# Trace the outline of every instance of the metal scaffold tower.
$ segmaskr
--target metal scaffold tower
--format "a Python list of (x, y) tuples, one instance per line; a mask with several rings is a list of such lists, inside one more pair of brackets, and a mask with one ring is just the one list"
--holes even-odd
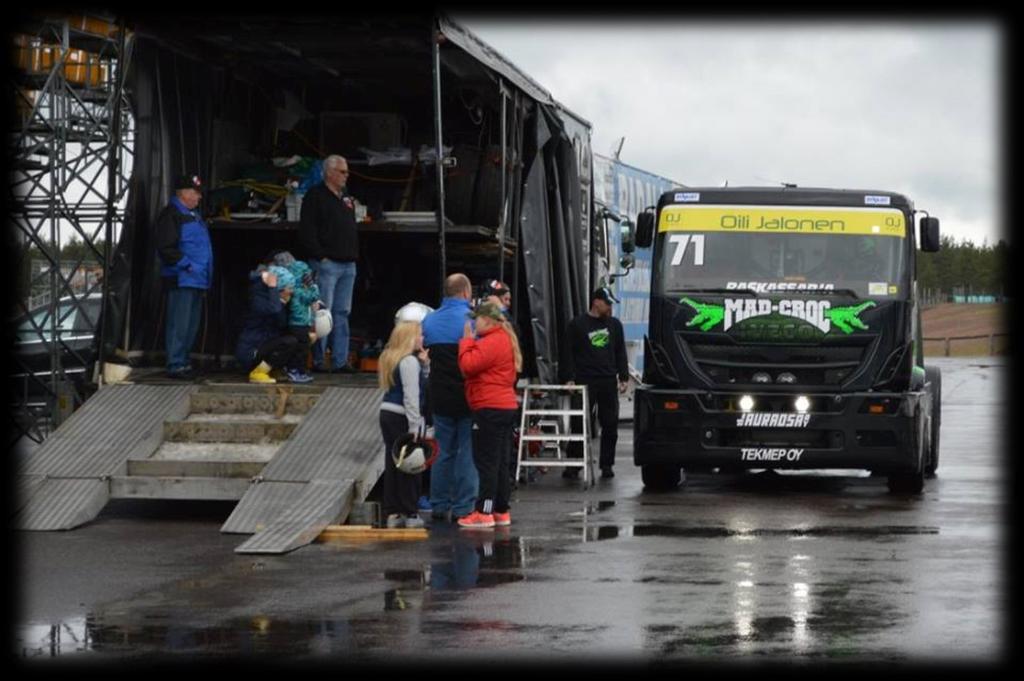
[(11, 144), (9, 243), (13, 248), (17, 280), (13, 319), (15, 338), (10, 377), (14, 441), (25, 435), (39, 443), (83, 402), (95, 384), (94, 366), (102, 338), (101, 315), (106, 306), (109, 267), (124, 221), (133, 155), (134, 126), (124, 86), (126, 72), (131, 61), (132, 36), (121, 21), (97, 16), (51, 16), (45, 14), (30, 16), (14, 29), (13, 99), (15, 106)]

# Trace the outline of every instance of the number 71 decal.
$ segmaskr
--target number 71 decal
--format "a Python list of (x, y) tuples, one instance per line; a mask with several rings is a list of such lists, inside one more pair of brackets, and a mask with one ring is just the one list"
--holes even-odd
[(692, 238), (694, 246), (694, 266), (703, 266), (704, 262), (704, 234), (685, 235), (673, 234), (668, 237), (669, 243), (674, 244), (676, 248), (672, 256), (671, 265), (676, 266), (681, 264), (685, 253)]

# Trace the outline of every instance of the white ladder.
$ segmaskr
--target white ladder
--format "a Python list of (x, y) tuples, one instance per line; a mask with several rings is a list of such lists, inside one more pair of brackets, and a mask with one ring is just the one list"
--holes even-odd
[[(589, 413), (590, 409), (587, 385), (532, 385), (528, 383), (524, 388), (515, 480), (520, 480), (520, 470), (525, 467), (581, 467), (583, 471), (583, 482), (586, 487), (592, 486), (594, 482)], [(554, 433), (528, 434), (528, 426), (531, 416), (549, 417), (554, 416), (561, 417), (565, 427), (564, 433)], [(558, 409), (543, 409), (531, 408), (531, 396), (533, 392), (554, 393), (566, 408)], [(529, 445), (534, 440), (545, 445), (554, 444), (555, 458), (540, 458), (528, 457)], [(564, 446), (573, 441), (583, 442), (583, 457), (578, 459), (564, 457)], [(582, 417), (583, 433), (571, 433), (571, 416)], [(571, 409), (570, 399), (573, 393), (582, 393), (582, 409)], [(549, 425), (551, 421), (545, 421), (543, 425)], [(546, 445), (544, 450), (550, 449)]]

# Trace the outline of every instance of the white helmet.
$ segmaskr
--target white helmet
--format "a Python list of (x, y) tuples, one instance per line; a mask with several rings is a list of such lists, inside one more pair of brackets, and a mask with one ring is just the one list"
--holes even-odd
[(314, 314), (314, 323), (315, 333), (318, 340), (327, 337), (331, 332), (333, 324), (332, 316), (330, 310), (323, 308), (319, 308)]
[(399, 437), (393, 445), (392, 458), (397, 469), (404, 473), (412, 475), (421, 473), (432, 464), (436, 458), (438, 451), (437, 441), (430, 438), (421, 438), (412, 433), (406, 433)]
[(395, 316), (395, 323), (410, 321), (422, 323), (426, 315), (434, 311), (434, 309), (424, 304), (417, 302), (409, 302), (398, 310)]

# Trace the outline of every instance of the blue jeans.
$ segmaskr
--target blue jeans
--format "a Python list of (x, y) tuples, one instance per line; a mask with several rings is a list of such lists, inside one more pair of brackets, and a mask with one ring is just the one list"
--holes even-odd
[(435, 414), (433, 418), (436, 439), (439, 445), (438, 458), (431, 467), (430, 480), (430, 500), (432, 507), (432, 512), (441, 513), (451, 510), (454, 516), (462, 516), (473, 512), (479, 488), (479, 478), (472, 451), (472, 418), (468, 416), (460, 418), (444, 417)]
[(167, 371), (182, 371), (190, 365), (189, 356), (198, 332), (202, 309), (204, 289), (184, 288), (175, 286), (168, 291), (166, 309), (166, 330), (165, 343), (167, 359)]
[(332, 330), (328, 337), (320, 340), (313, 345), (313, 358), (315, 366), (324, 367), (324, 357), (328, 344), (331, 349), (332, 361), (332, 369), (338, 369), (348, 363), (350, 341), (349, 322), (348, 318), (351, 310), (356, 270), (356, 262), (341, 262), (330, 260), (312, 260), (308, 263), (317, 275), (317, 282), (323, 304), (331, 310), (333, 323)]

